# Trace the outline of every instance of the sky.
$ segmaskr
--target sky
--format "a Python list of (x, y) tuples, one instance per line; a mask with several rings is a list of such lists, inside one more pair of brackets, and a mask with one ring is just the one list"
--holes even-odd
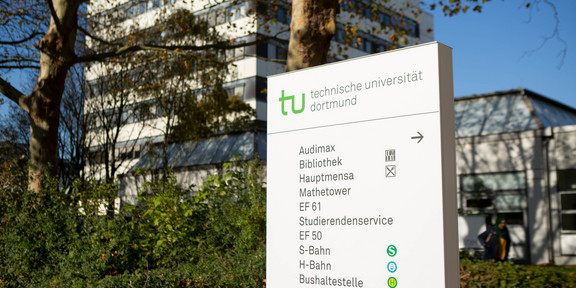
[[(576, 0), (551, 0), (556, 6), (559, 16), (559, 33), (566, 45), (556, 39), (551, 39), (542, 47), (538, 49), (545, 37), (551, 35), (555, 28), (555, 20), (553, 10), (543, 3), (528, 9), (522, 6), (523, 0), (493, 0), (484, 5), (482, 13), (477, 13), (470, 10), (465, 14), (451, 17), (444, 16), (440, 11), (433, 11), (434, 19), (435, 40), (453, 48), (454, 96), (458, 97), (522, 88), (527, 89), (572, 107), (576, 108), (576, 16)], [(567, 48), (565, 59), (560, 58), (560, 53)]]

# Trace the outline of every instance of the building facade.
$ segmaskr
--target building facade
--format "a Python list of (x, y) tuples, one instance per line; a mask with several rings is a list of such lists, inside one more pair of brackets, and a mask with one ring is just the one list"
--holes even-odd
[[(262, 37), (276, 36), (274, 39), (227, 51), (226, 57), (233, 62), (233, 70), (223, 87), (232, 95), (236, 95), (256, 110), (255, 122), (260, 124), (257, 129), (186, 143), (171, 143), (167, 152), (168, 163), (176, 173), (176, 177), (185, 185), (202, 183), (206, 176), (236, 155), (242, 159), (259, 158), (266, 159), (266, 118), (267, 98), (266, 94), (267, 76), (284, 72), (288, 49), (290, 15), (291, 7), (289, 1), (206, 1), (161, 0), (107, 1), (90, 1), (88, 11), (91, 20), (103, 24), (98, 26), (101, 36), (114, 35), (128, 36), (126, 31), (141, 31), (162, 25), (161, 19), (172, 11), (186, 9), (228, 38), (234, 39), (235, 43), (250, 43)], [(340, 13), (337, 20), (336, 34), (331, 44), (330, 62), (386, 51), (397, 47), (433, 41), (433, 18), (429, 13), (421, 12), (416, 16), (420, 4), (419, 0), (391, 0), (384, 6), (372, 6), (378, 2), (361, 0), (342, 0)], [(165, 136), (159, 132), (163, 122), (162, 111), (152, 103), (146, 108), (146, 116), (125, 117), (132, 120), (121, 128), (114, 148), (103, 148), (106, 137), (102, 128), (92, 132), (91, 148), (97, 159), (102, 160), (113, 149), (122, 161), (115, 174), (121, 178), (122, 201), (135, 202), (138, 180), (130, 176), (138, 167), (159, 169), (161, 164), (151, 156), (154, 151), (150, 144), (162, 142)], [(109, 64), (95, 64), (86, 71), (86, 79), (91, 90), (96, 92), (88, 101), (110, 97), (109, 89), (98, 89), (97, 83), (107, 77), (111, 77)], [(102, 178), (104, 167), (100, 160), (89, 168)], [(151, 103), (133, 96), (130, 101), (129, 109), (138, 110), (139, 102)], [(140, 78), (132, 72), (133, 84), (142, 85)], [(89, 40), (86, 45), (93, 48), (98, 45), (97, 41)], [(139, 121), (143, 117), (148, 123), (145, 128)], [(391, 42), (391, 35), (397, 35), (397, 40)], [(183, 89), (196, 89), (192, 85)]]
[[(501, 92), (460, 98), (455, 100), (455, 113), (459, 211), (462, 218), (479, 219), (487, 225), (493, 225), (497, 215), (505, 216), (512, 239), (510, 258), (514, 262), (535, 264), (552, 263), (563, 265), (576, 263), (576, 110), (525, 89), (517, 89)], [(460, 236), (475, 240), (479, 231), (461, 225), (460, 230), (471, 234)], [(480, 248), (477, 241), (469, 241), (462, 246)]]

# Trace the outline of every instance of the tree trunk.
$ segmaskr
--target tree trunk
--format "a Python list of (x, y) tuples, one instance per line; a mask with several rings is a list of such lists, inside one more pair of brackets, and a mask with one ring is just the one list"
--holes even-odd
[(77, 23), (77, 11), (81, 1), (75, 0), (56, 0), (51, 3), (52, 16), (49, 28), (46, 34), (39, 42), (37, 47), (41, 52), (40, 65), (41, 65), (37, 83), (32, 93), (28, 99), (29, 113), (31, 125), (30, 150), (30, 168), (29, 173), (30, 179), (29, 190), (37, 193), (41, 191), (47, 176), (56, 176), (58, 164), (58, 131), (60, 111), (60, 105), (63, 93), (67, 73), (75, 58), (74, 46), (75, 46)]
[(327, 56), (330, 46), (330, 42), (336, 31), (336, 16), (339, 12), (339, 5), (338, 0), (296, 0), (292, 2), (292, 9), (291, 32), (289, 44), (287, 64), (286, 71), (291, 71), (323, 64), (327, 62)]

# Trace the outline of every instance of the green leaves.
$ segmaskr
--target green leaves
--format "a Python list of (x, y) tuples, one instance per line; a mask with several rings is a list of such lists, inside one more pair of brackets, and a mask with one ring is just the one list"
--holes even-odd
[(572, 271), (563, 267), (532, 266), (515, 264), (511, 262), (482, 262), (478, 260), (461, 259), (460, 264), (460, 287), (466, 288), (469, 287), (481, 287), (486, 288), (495, 287), (521, 287), (532, 288), (543, 287), (575, 287), (576, 283), (576, 270), (572, 268)]
[[(264, 170), (258, 161), (227, 163), (199, 189), (181, 187), (171, 174), (144, 184), (137, 205), (127, 205), (114, 217), (99, 216), (98, 209), (100, 201), (117, 192), (117, 184), (75, 183), (74, 196), (61, 194), (56, 181), (46, 188), (39, 207), (37, 193), (14, 193), (0, 185), (0, 287), (229, 287), (236, 287), (241, 283), (247, 287), (262, 287), (265, 274), (265, 247), (266, 207)], [(141, 170), (138, 175), (145, 176)]]

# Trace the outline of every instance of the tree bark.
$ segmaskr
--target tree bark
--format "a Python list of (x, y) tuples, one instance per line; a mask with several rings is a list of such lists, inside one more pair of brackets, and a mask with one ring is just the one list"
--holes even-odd
[(74, 50), (77, 26), (77, 10), (82, 1), (76, 0), (57, 0), (49, 2), (52, 17), (49, 28), (46, 34), (36, 46), (41, 52), (39, 78), (32, 93), (28, 99), (29, 113), (31, 125), (30, 148), (30, 168), (29, 172), (30, 180), (28, 190), (38, 193), (42, 191), (42, 188), (47, 176), (56, 176), (58, 163), (58, 131), (60, 112), (60, 105), (65, 85), (66, 76), (75, 58)]
[(330, 42), (336, 31), (336, 16), (339, 12), (339, 5), (338, 0), (296, 0), (292, 2), (292, 11), (291, 30), (286, 71), (291, 71), (323, 64), (327, 62), (327, 57), (330, 46)]

